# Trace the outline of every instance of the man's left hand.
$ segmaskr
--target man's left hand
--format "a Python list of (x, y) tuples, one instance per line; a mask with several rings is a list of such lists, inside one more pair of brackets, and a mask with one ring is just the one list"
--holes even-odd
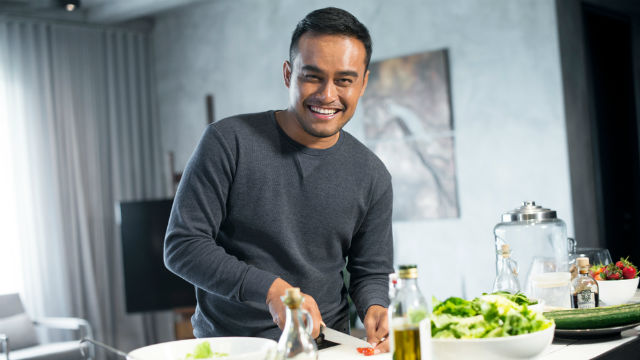
[(372, 305), (367, 310), (365, 315), (364, 324), (367, 336), (367, 340), (374, 348), (376, 353), (389, 352), (389, 346), (388, 333), (389, 333), (387, 309), (379, 305)]

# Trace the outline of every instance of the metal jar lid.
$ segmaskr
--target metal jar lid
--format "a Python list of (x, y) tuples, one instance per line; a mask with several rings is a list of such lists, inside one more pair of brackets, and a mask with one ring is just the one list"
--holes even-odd
[(536, 205), (534, 201), (524, 201), (521, 207), (513, 210), (502, 215), (502, 222), (514, 222), (518, 221), (539, 220), (545, 220), (556, 219), (557, 215), (555, 210), (552, 210)]

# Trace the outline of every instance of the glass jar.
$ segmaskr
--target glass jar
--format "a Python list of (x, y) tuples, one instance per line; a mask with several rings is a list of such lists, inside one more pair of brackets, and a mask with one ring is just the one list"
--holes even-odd
[(569, 272), (569, 250), (576, 247), (573, 239), (568, 239), (565, 222), (558, 218), (555, 211), (536, 205), (534, 201), (524, 201), (521, 207), (502, 215), (502, 222), (496, 225), (494, 229), (496, 252), (496, 274), (499, 274), (499, 267), (503, 245), (508, 245), (511, 250), (511, 258), (516, 263), (519, 270), (517, 275), (523, 292), (528, 296), (533, 297), (534, 292), (534, 279), (538, 279), (540, 274), (552, 272)]

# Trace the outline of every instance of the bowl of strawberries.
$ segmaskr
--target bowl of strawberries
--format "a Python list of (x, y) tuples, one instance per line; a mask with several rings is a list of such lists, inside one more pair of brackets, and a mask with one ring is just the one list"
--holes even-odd
[(629, 261), (628, 258), (622, 258), (618, 261), (607, 265), (598, 265), (591, 267), (590, 272), (592, 277), (597, 281), (599, 288), (599, 298), (600, 306), (605, 306), (623, 304), (629, 301), (634, 295), (638, 287), (639, 280), (637, 267)]

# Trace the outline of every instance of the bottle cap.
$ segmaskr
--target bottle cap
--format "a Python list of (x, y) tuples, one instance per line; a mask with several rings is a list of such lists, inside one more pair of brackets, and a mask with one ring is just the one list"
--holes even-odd
[(588, 267), (589, 265), (589, 258), (587, 257), (578, 257), (576, 260), (578, 267)]
[(505, 256), (505, 258), (510, 256), (510, 248), (508, 244), (503, 244), (501, 247), (501, 253), (504, 258)]
[(302, 297), (301, 295), (300, 288), (296, 287), (292, 288), (287, 288), (285, 294), (283, 302), (286, 305), (290, 308), (298, 308), (300, 305), (302, 301)]
[(404, 279), (416, 279), (418, 276), (417, 265), (411, 264), (409, 265), (400, 265), (399, 268), (398, 274), (399, 278)]

